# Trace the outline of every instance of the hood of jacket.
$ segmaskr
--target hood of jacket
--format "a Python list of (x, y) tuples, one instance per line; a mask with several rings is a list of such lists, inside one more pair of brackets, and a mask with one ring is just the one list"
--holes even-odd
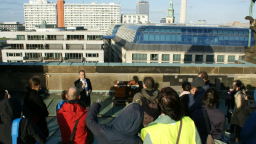
[(118, 117), (113, 120), (112, 123), (113, 128), (119, 133), (123, 134), (124, 135), (137, 136), (137, 135), (140, 131), (142, 127), (143, 117), (144, 119), (144, 113), (142, 108), (139, 104), (135, 103), (133, 103), (129, 105), (118, 115)]
[(141, 90), (141, 94), (146, 98), (150, 100), (153, 100), (157, 98), (159, 93), (159, 91), (158, 90), (150, 89), (146, 88), (148, 89), (143, 89)]
[(1, 101), (0, 102), (0, 108), (1, 106), (0, 113), (0, 123), (4, 123), (5, 124), (11, 125), (13, 120), (18, 118), (21, 117), (21, 104), (19, 100), (15, 98), (8, 98), (10, 99), (5, 99)]

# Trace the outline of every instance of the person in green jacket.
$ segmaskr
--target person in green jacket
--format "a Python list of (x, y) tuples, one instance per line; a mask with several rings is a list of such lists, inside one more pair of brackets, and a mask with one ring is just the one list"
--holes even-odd
[(184, 144), (201, 144), (201, 140), (193, 120), (186, 116), (184, 116), (184, 109), (180, 101), (179, 96), (176, 91), (169, 87), (165, 87), (167, 88), (163, 88), (159, 94), (158, 101), (159, 101), (159, 105), (162, 114), (154, 121), (150, 123), (148, 127), (142, 129), (141, 132), (141, 137), (144, 143), (145, 144), (179, 144), (177, 143)]

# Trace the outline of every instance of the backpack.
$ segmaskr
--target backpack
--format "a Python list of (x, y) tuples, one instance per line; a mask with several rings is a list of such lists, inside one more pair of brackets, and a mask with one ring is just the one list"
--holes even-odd
[(245, 98), (244, 107), (243, 106), (242, 110), (244, 114), (249, 116), (250, 114), (256, 111), (256, 103), (253, 97), (249, 95), (243, 93), (245, 97), (246, 98), (247, 96), (247, 98), (246, 100)]
[(141, 99), (143, 111), (144, 111), (144, 118), (143, 123), (144, 127), (147, 127), (149, 123), (153, 122), (160, 114), (160, 111), (158, 107), (158, 101), (157, 99), (151, 100), (148, 99), (143, 96)]
[[(12, 144), (17, 144), (17, 140), (19, 136), (19, 126), (20, 122), (22, 119), (23, 118), (18, 118), (14, 120), (12, 124), (11, 132), (12, 140)], [(36, 144), (38, 144), (37, 141)]]

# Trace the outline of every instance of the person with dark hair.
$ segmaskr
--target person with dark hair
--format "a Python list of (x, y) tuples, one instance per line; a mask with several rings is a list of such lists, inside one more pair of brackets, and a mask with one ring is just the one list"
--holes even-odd
[(240, 134), (241, 136), (241, 144), (255, 144), (256, 142), (256, 112), (251, 113), (250, 115), (244, 124)]
[(205, 89), (203, 88), (205, 85), (204, 80), (200, 77), (196, 77), (191, 84), (192, 88), (192, 90), (196, 90), (195, 91), (193, 99), (192, 98), (189, 102), (189, 109), (188, 107), (191, 116), (192, 116), (194, 111), (198, 109), (201, 109), (202, 107), (202, 103), (201, 98), (205, 91)]
[(56, 112), (59, 110), (66, 101), (67, 99), (66, 100), (67, 90), (63, 90), (61, 93), (61, 95), (60, 95), (62, 100), (57, 104), (56, 108)]
[(204, 104), (203, 108), (195, 111), (193, 114), (192, 118), (194, 121), (200, 135), (202, 143), (205, 144), (206, 144), (207, 138), (209, 133), (207, 128), (207, 124), (209, 126), (210, 134), (212, 135), (213, 139), (220, 140), (222, 132), (225, 130), (225, 114), (215, 106), (219, 104), (220, 95), (219, 97), (219, 92), (214, 88), (209, 88), (203, 95), (201, 99), (203, 104)]
[(179, 143), (184, 144), (188, 143), (193, 144), (201, 144), (201, 141), (195, 125), (193, 121), (193, 120), (186, 116), (184, 116), (184, 111), (178, 95), (176, 91), (169, 87), (167, 87), (162, 89), (160, 93), (158, 98), (159, 104), (159, 106), (161, 110), (161, 114), (154, 122), (150, 123), (148, 127), (142, 129), (141, 132), (141, 137), (145, 144), (157, 144), (164, 143), (162, 144), (175, 143)]
[(48, 137), (49, 133), (48, 126), (47, 128), (46, 116), (47, 118), (49, 114), (46, 106), (43, 100), (39, 94), (38, 91), (40, 88), (40, 78), (36, 77), (32, 77), (29, 81), (29, 86), (24, 98), (23, 113), (24, 116), (32, 119), (32, 120), (41, 130), (44, 133), (45, 137)]
[(236, 90), (237, 92), (234, 97), (235, 97), (235, 106), (233, 111), (231, 120), (231, 124), (236, 125), (235, 136), (232, 140), (238, 142), (241, 140), (240, 133), (243, 126), (248, 117), (249, 116), (245, 114), (242, 109), (245, 107), (245, 103), (246, 97), (245, 87), (243, 83), (241, 82), (236, 82)]
[(76, 86), (79, 90), (81, 98), (80, 100), (84, 102), (87, 106), (85, 107), (90, 108), (91, 101), (90, 97), (91, 91), (92, 93), (92, 88), (91, 84), (90, 79), (86, 78), (86, 74), (84, 70), (80, 70), (79, 73), (79, 79), (74, 82), (75, 88)]
[(142, 124), (143, 120), (143, 111), (142, 107), (138, 104), (136, 103), (132, 103), (127, 106), (111, 123), (111, 125), (109, 125), (99, 124), (97, 115), (101, 107), (101, 105), (98, 101), (98, 103), (94, 103), (88, 112), (86, 120), (86, 124), (90, 130), (93, 134), (96, 140), (99, 144), (142, 144), (142, 141), (138, 134), (143, 126)]
[(234, 95), (237, 93), (236, 88), (236, 84), (237, 82), (240, 83), (242, 82), (239, 80), (235, 80), (233, 83), (233, 88), (231, 89), (230, 90), (227, 94), (226, 100), (225, 101), (225, 105), (227, 108), (227, 115), (229, 126), (226, 130), (225, 133), (228, 134), (232, 134), (230, 133), (234, 132), (235, 126), (230, 124), (231, 122), (231, 117), (233, 110), (235, 106), (235, 100)]
[(214, 84), (210, 83), (210, 80), (209, 80), (207, 72), (203, 71), (201, 71), (198, 73), (198, 77), (200, 77), (204, 80), (205, 84), (205, 86), (203, 88), (206, 90), (211, 87), (215, 87)]
[[(75, 87), (71, 87), (67, 92), (66, 97), (67, 101), (63, 104), (62, 108), (59, 109), (57, 113), (57, 119), (60, 129), (62, 141), (62, 143), (66, 144), (70, 141), (74, 144), (88, 144), (88, 129), (86, 123), (85, 123), (87, 115), (88, 109), (87, 111), (85, 104), (83, 107), (82, 101), (79, 101), (80, 97), (80, 93), (78, 89)], [(77, 131), (73, 132), (75, 128), (76, 130)], [(74, 133), (73, 137), (72, 138), (72, 133)]]
[[(0, 108), (1, 106), (0, 113), (0, 143), (3, 144), (11, 144), (12, 142), (12, 137), (11, 132), (12, 134), (12, 124), (14, 120), (20, 118), (21, 116), (21, 108), (22, 110), (21, 104), (19, 100), (15, 98), (8, 98), (10, 99), (5, 99), (1, 101), (0, 102)], [(36, 142), (40, 144), (44, 144), (46, 142), (46, 138), (40, 129), (28, 118), (22, 118), (19, 124), (18, 131), (19, 129), (19, 134), (17, 140), (17, 144), (35, 144)]]
[(159, 116), (160, 112), (158, 108), (158, 95), (159, 91), (156, 89), (154, 89), (154, 79), (151, 77), (145, 77), (143, 81), (143, 89), (139, 92), (134, 95), (133, 102), (138, 103), (143, 108), (144, 112), (144, 119), (143, 124), (145, 128), (149, 123), (153, 121)]
[(190, 116), (189, 110), (188, 107), (190, 97), (192, 97), (194, 96), (190, 94), (191, 86), (192, 85), (188, 82), (186, 81), (182, 83), (182, 93), (179, 95), (181, 102), (183, 105), (185, 113), (186, 116)]

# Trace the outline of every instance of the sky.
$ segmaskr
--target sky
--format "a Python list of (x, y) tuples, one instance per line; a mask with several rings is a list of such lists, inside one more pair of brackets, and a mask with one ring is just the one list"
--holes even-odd
[[(249, 15), (250, 0), (187, 0), (187, 15), (186, 20), (189, 24), (191, 21), (196, 22), (199, 20), (206, 20), (208, 25), (209, 24), (233, 23), (235, 21), (240, 21), (241, 23), (245, 23), (249, 22), (244, 19), (245, 16)], [(16, 21), (24, 23), (24, 18), (23, 3), (28, 3), (30, 0), (0, 0), (0, 22), (5, 22)], [(151, 23), (159, 23), (161, 18), (167, 16), (167, 11), (169, 4), (170, 0), (149, 0), (150, 6), (150, 14), (149, 18)], [(121, 14), (136, 14), (136, 4), (138, 0), (78, 0), (64, 0), (68, 3), (89, 3), (93, 2), (102, 3), (112, 3), (112, 2), (116, 3), (121, 2)], [(175, 23), (179, 22), (180, 16), (180, 8), (181, 0), (173, 0), (174, 6)], [(253, 11), (256, 20), (256, 4)], [(55, 3), (58, 0), (49, 0)]]

